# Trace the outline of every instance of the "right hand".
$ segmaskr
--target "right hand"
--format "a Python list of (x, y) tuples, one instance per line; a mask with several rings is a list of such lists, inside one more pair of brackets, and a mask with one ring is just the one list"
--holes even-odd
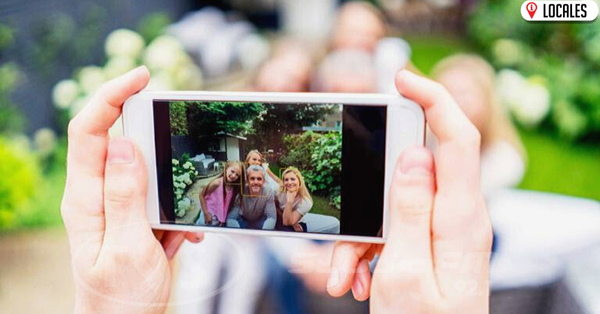
[(287, 191), (286, 196), (287, 203), (288, 202), (294, 202), (298, 193), (297, 191), (291, 192), (293, 191)]
[(334, 250), (327, 290), (333, 296), (341, 296), (351, 289), (356, 299), (364, 300), (371, 296), (370, 306), (372, 313), (489, 313), (489, 260), (492, 237), (491, 226), (480, 187), (479, 178), (480, 135), (445, 89), (439, 84), (406, 71), (401, 71), (396, 78), (397, 90), (404, 96), (415, 101), (423, 107), (430, 127), (439, 140), (436, 161), (429, 150), (422, 147), (409, 148), (402, 153), (394, 171), (390, 193), (390, 220), (387, 241), (383, 247), (372, 278), (368, 266), (368, 261), (381, 246), (346, 242), (337, 242)]

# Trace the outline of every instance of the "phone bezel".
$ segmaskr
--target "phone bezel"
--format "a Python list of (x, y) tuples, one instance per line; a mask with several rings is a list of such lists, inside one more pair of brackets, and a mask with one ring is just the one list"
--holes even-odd
[[(174, 92), (144, 91), (130, 97), (124, 104), (122, 118), (124, 136), (131, 138), (137, 143), (143, 153), (148, 173), (147, 214), (151, 227), (155, 229), (179, 231), (202, 231), (235, 234), (258, 235), (292, 237), (322, 240), (379, 243), (384, 243), (387, 238), (387, 234), (389, 218), (389, 190), (393, 172), (397, 158), (406, 147), (414, 145), (424, 145), (425, 127), (425, 120), (422, 108), (412, 101), (398, 95), (376, 94), (343, 94), (321, 93), (270, 93), (248, 92), (218, 92), (182, 91)], [(384, 198), (383, 231), (381, 237), (333, 234), (303, 233), (269, 230), (257, 230), (200, 226), (165, 224), (160, 224), (156, 159), (155, 148), (153, 108), (153, 100), (182, 100), (227, 101), (289, 103), (339, 103), (345, 105), (382, 105), (387, 106)]]

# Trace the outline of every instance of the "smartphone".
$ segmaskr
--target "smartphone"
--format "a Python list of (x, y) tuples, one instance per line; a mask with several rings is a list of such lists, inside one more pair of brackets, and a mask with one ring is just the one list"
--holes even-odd
[(425, 120), (422, 108), (415, 103), (397, 95), (363, 94), (216, 92), (142, 92), (129, 98), (123, 108), (123, 134), (135, 141), (142, 150), (148, 172), (147, 216), (153, 228), (166, 230), (199, 231), (257, 235), (297, 237), (313, 239), (381, 243), (386, 241), (388, 216), (388, 194), (396, 161), (403, 149), (413, 145), (424, 145)]

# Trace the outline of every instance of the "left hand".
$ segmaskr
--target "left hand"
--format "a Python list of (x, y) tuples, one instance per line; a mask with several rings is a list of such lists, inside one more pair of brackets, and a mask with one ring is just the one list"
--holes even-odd
[(108, 131), (121, 114), (121, 107), (125, 100), (145, 87), (149, 80), (149, 71), (144, 67), (140, 67), (110, 81), (103, 85), (86, 106), (69, 124), (68, 135), (67, 179), (61, 210), (70, 243), (73, 274), (76, 280), (76, 296), (75, 313), (162, 313), (168, 301), (170, 292), (171, 274), (168, 261), (174, 256), (184, 239), (200, 243), (203, 234), (162, 231), (152, 231), (146, 216), (147, 173), (141, 151), (130, 139), (109, 139)]

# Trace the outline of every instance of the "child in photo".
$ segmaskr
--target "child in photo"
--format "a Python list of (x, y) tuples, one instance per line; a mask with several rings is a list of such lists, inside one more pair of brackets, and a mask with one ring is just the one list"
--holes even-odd
[(306, 223), (302, 221), (304, 217), (311, 209), (313, 205), (313, 201), (305, 184), (303, 176), (297, 168), (293, 167), (289, 167), (283, 171), (283, 180), (276, 199), (276, 204), (278, 208), (278, 218), (277, 230), (304, 232), (308, 231)]
[(238, 161), (228, 161), (224, 168), (224, 172), (208, 184), (201, 192), (199, 196), (200, 204), (201, 208), (200, 215), (196, 222), (196, 225), (218, 226), (224, 226), (233, 202), (241, 190), (241, 177), (244, 171), (244, 166), (242, 162)]
[(269, 169), (269, 165), (264, 159), (262, 154), (257, 150), (252, 150), (246, 155), (246, 159), (245, 161), (248, 166), (255, 165), (262, 166), (265, 170), (267, 174), (267, 178), (266, 179), (268, 187), (271, 191), (271, 192), (276, 193), (279, 189), (282, 183), (280, 179)]

